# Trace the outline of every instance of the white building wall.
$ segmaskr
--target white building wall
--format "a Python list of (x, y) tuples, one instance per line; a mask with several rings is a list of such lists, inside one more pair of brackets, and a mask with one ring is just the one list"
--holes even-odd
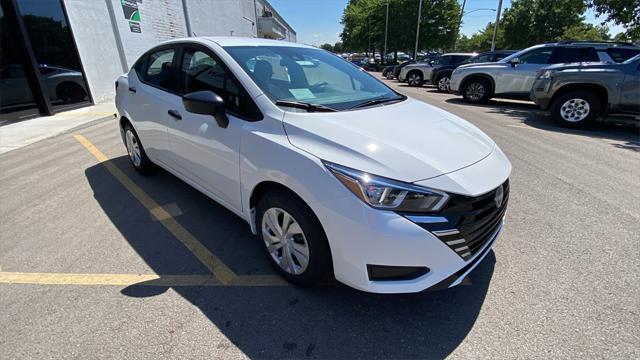
[[(95, 103), (112, 101), (115, 95), (114, 82), (120, 74), (127, 72), (140, 55), (157, 44), (167, 40), (189, 36), (189, 31), (198, 36), (229, 36), (233, 30), (233, 36), (257, 37), (256, 6), (262, 9), (262, 0), (133, 0), (139, 9), (140, 19), (134, 32), (126, 17), (120, 0), (64, 0), (67, 13), (92, 96)], [(287, 25), (287, 40), (295, 42), (295, 32)]]
[(255, 37), (257, 36), (254, 5), (254, 0), (183, 0), (187, 5), (189, 21), (192, 33), (194, 33), (198, 36), (228, 36)]
[(92, 97), (95, 103), (99, 103), (112, 100), (114, 96), (114, 83), (117, 76), (123, 73), (123, 66), (120, 60), (115, 35), (111, 23), (110, 15), (105, 2), (78, 0), (65, 0), (65, 6), (70, 24)]

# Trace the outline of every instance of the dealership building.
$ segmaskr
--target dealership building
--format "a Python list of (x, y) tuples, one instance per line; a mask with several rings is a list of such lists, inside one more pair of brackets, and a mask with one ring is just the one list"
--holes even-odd
[(266, 0), (1, 0), (0, 35), (1, 86), (0, 93), (0, 120), (7, 122), (57, 113), (75, 108), (113, 101), (115, 79), (128, 70), (141, 54), (156, 44), (171, 39), (192, 36), (235, 36), (268, 38), (296, 42), (296, 33)]

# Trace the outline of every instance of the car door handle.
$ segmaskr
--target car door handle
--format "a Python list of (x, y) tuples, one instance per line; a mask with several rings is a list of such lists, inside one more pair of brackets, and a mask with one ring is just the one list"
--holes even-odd
[(178, 120), (181, 120), (182, 118), (181, 114), (176, 110), (168, 110), (168, 114)]
[(136, 93), (136, 89), (134, 87), (130, 87), (127, 89), (131, 92)]

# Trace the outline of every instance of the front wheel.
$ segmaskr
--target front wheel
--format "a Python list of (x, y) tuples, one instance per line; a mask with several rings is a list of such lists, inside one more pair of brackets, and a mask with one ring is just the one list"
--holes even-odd
[(464, 100), (471, 103), (483, 103), (487, 102), (490, 96), (490, 90), (489, 85), (487, 81), (483, 79), (471, 79), (465, 83), (461, 90)]
[(450, 75), (448, 74), (444, 74), (446, 75), (441, 75), (437, 78), (436, 83), (437, 90), (440, 92), (449, 92), (450, 88)]
[(259, 235), (269, 260), (278, 273), (288, 281), (297, 285), (304, 286), (316, 285), (332, 275), (331, 255), (326, 237), (318, 220), (305, 203), (284, 191), (276, 191), (267, 194), (258, 202), (256, 222), (259, 230)]
[(423, 79), (422, 74), (417, 71), (413, 71), (407, 75), (407, 82), (409, 86), (414, 86), (418, 87), (423, 85)]
[(391, 70), (386, 73), (386, 79), (391, 80), (394, 78), (393, 71), (394, 70)]
[(600, 104), (597, 97), (590, 92), (578, 90), (566, 92), (555, 99), (551, 107), (551, 115), (555, 122), (562, 126), (574, 128), (578, 128), (583, 127), (592, 122), (596, 119), (600, 112)]

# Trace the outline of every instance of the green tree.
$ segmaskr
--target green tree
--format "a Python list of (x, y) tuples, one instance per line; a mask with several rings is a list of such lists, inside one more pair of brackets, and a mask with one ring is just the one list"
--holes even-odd
[(343, 44), (340, 42), (336, 42), (333, 46), (333, 51), (337, 53), (341, 53), (344, 52), (343, 48)]
[(503, 40), (500, 47), (513, 48), (524, 48), (535, 44), (553, 41), (563, 35), (566, 29), (579, 25), (583, 23), (586, 6), (583, 0), (513, 0), (510, 8), (505, 10), (502, 18)]
[(588, 40), (601, 41), (610, 39), (607, 26), (595, 26), (591, 24), (585, 23), (580, 24), (570, 27), (566, 28), (562, 35), (555, 39), (559, 41), (578, 40)]
[[(481, 30), (473, 34), (469, 37), (463, 35), (459, 38), (457, 47), (458, 51), (471, 52), (478, 52), (489, 51), (491, 48), (494, 26), (494, 22), (490, 22)], [(503, 43), (504, 31), (500, 26), (496, 38), (496, 49), (501, 49)]]
[(332, 45), (328, 43), (323, 43), (325, 44), (320, 45), (320, 48), (328, 51), (332, 51), (333, 52), (334, 50)]
[(596, 15), (599, 17), (603, 15), (605, 16), (605, 22), (612, 22), (618, 25), (622, 25), (626, 30), (626, 32), (618, 38), (620, 39), (627, 40), (640, 41), (640, 1), (636, 0), (586, 0), (587, 5), (595, 10)]
[[(389, 20), (387, 46), (388, 52), (403, 51), (413, 52), (415, 41), (415, 35), (418, 13), (418, 2), (414, 0), (350, 0), (345, 9), (342, 18), (343, 30), (341, 38), (345, 49), (353, 51), (366, 51), (381, 50), (384, 46), (384, 40), (386, 9), (385, 4), (389, 2)], [(428, 0), (423, 2), (421, 28), (419, 41), (420, 49), (435, 49), (452, 47), (455, 36), (460, 7), (456, 0)]]

